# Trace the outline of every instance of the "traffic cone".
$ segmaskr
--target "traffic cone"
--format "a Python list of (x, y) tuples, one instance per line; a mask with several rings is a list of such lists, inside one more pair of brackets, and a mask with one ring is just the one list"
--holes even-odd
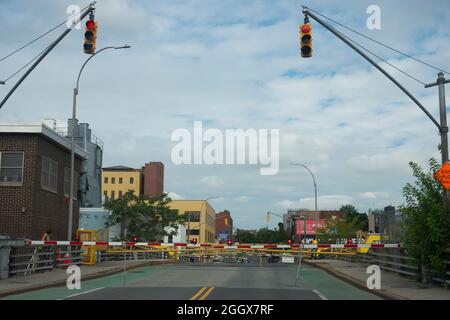
[(67, 254), (66, 252), (65, 256), (64, 263), (65, 266), (69, 266), (71, 263), (70, 257), (68, 252)]

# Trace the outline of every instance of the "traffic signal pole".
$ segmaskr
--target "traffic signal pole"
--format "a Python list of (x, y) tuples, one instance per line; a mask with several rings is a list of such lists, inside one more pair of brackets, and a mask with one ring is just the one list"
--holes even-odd
[(438, 75), (437, 82), (425, 85), (425, 88), (429, 88), (431, 87), (438, 86), (439, 101), (440, 121), (442, 127), (444, 132), (441, 133), (441, 144), (442, 164), (446, 163), (449, 159), (448, 140), (448, 136), (447, 117), (446, 113), (445, 92), (445, 84), (450, 83), (450, 79), (446, 80), (443, 72), (439, 72)]
[[(358, 48), (339, 32), (318, 17), (305, 6), (302, 6), (304, 15), (312, 18), (340, 39), (354, 50), (381, 72), (389, 79), (411, 99), (429, 118), (434, 123), (438, 129), (441, 137), (441, 148), (442, 164), (448, 163), (449, 158), (448, 135), (447, 116), (446, 116), (445, 93), (445, 84), (450, 82), (450, 80), (446, 80), (442, 72), (438, 73), (438, 78), (436, 82), (431, 84), (425, 85), (425, 88), (428, 88), (438, 86), (439, 92), (439, 102), (440, 124), (420, 102), (405, 88), (385, 70), (372, 59)], [(448, 208), (448, 199), (450, 199), (450, 192), (446, 191), (445, 207)], [(450, 212), (447, 208), (448, 214), (448, 218), (450, 221)]]
[(71, 27), (68, 28), (52, 43), (32, 65), (12, 88), (1, 102), (0, 105), (0, 110), (9, 98), (15, 91), (20, 85), (36, 67), (40, 63), (58, 44), (72, 29), (72, 27), (76, 25), (81, 21), (89, 14), (94, 10), (94, 6), (96, 2), (95, 1), (91, 3), (89, 8), (80, 15), (79, 19), (75, 19)]
[[(364, 58), (371, 64), (381, 72), (389, 79), (409, 97), (430, 119), (434, 123), (438, 129), (442, 137), (447, 135), (448, 128), (446, 127), (444, 128), (431, 114), (413, 95), (394, 78), (385, 70), (380, 66), (372, 59), (343, 36), (340, 32), (335, 29), (322, 20), (313, 13), (305, 6), (303, 6), (303, 13), (308, 16), (312, 18), (336, 36), (349, 46)], [(442, 148), (448, 150), (448, 141), (447, 145)], [(445, 140), (441, 142), (446, 142)]]

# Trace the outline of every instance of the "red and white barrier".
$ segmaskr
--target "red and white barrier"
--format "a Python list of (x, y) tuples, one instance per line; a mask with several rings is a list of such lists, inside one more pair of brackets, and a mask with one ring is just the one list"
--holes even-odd
[(316, 249), (321, 248), (340, 249), (373, 248), (371, 249), (382, 248), (400, 248), (402, 244), (324, 244), (302, 244), (282, 245), (272, 244), (250, 245), (234, 245), (230, 246), (222, 244), (213, 244), (207, 243), (197, 244), (175, 243), (165, 243), (143, 242), (115, 242), (93, 241), (33, 241), (29, 240), (28, 245), (53, 246), (69, 245), (72, 246), (114, 246), (150, 246), (173, 247), (181, 247), (198, 248), (200, 247), (218, 249), (291, 249), (289, 248), (298, 249)]

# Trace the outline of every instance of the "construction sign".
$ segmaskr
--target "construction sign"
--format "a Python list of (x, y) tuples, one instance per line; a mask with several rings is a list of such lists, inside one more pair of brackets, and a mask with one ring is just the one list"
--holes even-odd
[(442, 186), (447, 190), (449, 190), (450, 188), (450, 164), (447, 162), (442, 165), (442, 166), (439, 170), (435, 172), (434, 176), (435, 180), (436, 180), (441, 183)]

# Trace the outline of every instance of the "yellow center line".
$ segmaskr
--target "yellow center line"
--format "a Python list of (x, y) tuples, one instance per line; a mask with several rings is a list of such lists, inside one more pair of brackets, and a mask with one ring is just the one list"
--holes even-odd
[(201, 297), (200, 296), (199, 300), (204, 300), (214, 289), (214, 287), (210, 287), (206, 293)]
[(206, 289), (206, 287), (204, 287), (200, 289), (194, 296), (190, 298), (190, 300), (194, 300), (203, 293)]

